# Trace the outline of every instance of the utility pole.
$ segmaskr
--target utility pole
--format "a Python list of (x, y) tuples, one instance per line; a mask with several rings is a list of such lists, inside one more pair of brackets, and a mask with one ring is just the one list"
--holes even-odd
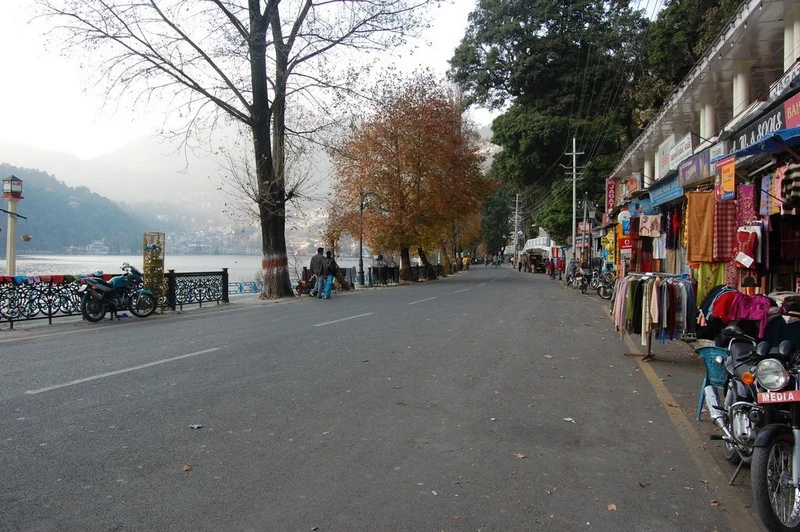
[(515, 217), (514, 240), (514, 263), (515, 268), (518, 260), (518, 249), (519, 217), (519, 194), (516, 194), (515, 207)]
[(577, 223), (576, 214), (576, 191), (577, 169), (577, 164), (576, 155), (581, 155), (585, 152), (576, 152), (576, 140), (573, 136), (572, 147), (572, 153), (568, 153), (565, 155), (572, 155), (572, 260), (576, 260), (576, 227)]

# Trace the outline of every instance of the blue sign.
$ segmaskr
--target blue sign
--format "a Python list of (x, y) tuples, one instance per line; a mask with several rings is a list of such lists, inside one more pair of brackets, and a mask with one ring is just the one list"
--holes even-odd
[(684, 194), (684, 190), (680, 185), (676, 175), (671, 178), (657, 182), (650, 187), (648, 192), (653, 206), (657, 206), (676, 199), (681, 198)]
[(683, 187), (703, 180), (711, 176), (710, 161), (710, 150), (707, 149), (689, 158), (680, 163), (678, 167), (679, 179), (680, 186)]

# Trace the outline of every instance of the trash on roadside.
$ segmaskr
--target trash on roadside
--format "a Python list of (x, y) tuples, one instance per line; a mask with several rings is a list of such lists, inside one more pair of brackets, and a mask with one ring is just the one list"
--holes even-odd
[(201, 424), (193, 424), (188, 426), (190, 427), (188, 428), (193, 429), (199, 429), (203, 428), (203, 425)]

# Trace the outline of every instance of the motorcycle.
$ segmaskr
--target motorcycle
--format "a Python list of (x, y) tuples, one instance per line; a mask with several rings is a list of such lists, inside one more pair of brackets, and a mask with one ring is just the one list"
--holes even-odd
[(114, 317), (118, 317), (118, 312), (128, 310), (135, 316), (142, 318), (146, 317), (154, 313), (157, 307), (157, 301), (152, 291), (143, 288), (143, 275), (139, 270), (125, 262), (122, 266), (124, 273), (105, 281), (100, 274), (83, 277), (84, 282), (78, 290), (81, 297), (81, 309), (83, 317), (90, 322), (100, 322), (108, 311)]
[(596, 291), (599, 297), (608, 300), (612, 297), (616, 281), (614, 272), (610, 270), (607, 270), (599, 276), (597, 283)]
[(725, 348), (727, 354), (715, 356), (715, 362), (724, 368), (724, 385), (721, 389), (712, 384), (707, 385), (704, 390), (706, 408), (712, 421), (721, 431), (722, 435), (712, 435), (710, 439), (723, 440), (723, 455), (727, 461), (738, 466), (729, 482), (733, 484), (742, 466), (751, 462), (754, 447), (757, 436), (763, 426), (762, 408), (756, 402), (756, 391), (753, 385), (754, 378), (752, 372), (758, 360), (757, 343), (755, 339), (745, 334), (735, 324), (724, 328), (716, 346)]
[(800, 438), (800, 355), (788, 340), (780, 343), (777, 349), (770, 349), (769, 344), (761, 343), (756, 349), (760, 356), (754, 372), (758, 406), (762, 407), (765, 424), (757, 436), (751, 462), (751, 487), (761, 521), (770, 530), (800, 530), (800, 445), (796, 445)]

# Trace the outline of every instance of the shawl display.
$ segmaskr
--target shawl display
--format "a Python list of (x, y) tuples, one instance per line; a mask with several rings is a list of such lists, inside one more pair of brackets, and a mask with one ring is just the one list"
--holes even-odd
[(714, 211), (714, 196), (712, 191), (707, 192), (687, 192), (687, 206), (686, 221), (688, 250), (688, 261), (692, 263), (713, 262)]
[(734, 245), (734, 238), (736, 234), (736, 204), (732, 201), (716, 202), (714, 216), (713, 257), (714, 262), (728, 262), (731, 258)]

